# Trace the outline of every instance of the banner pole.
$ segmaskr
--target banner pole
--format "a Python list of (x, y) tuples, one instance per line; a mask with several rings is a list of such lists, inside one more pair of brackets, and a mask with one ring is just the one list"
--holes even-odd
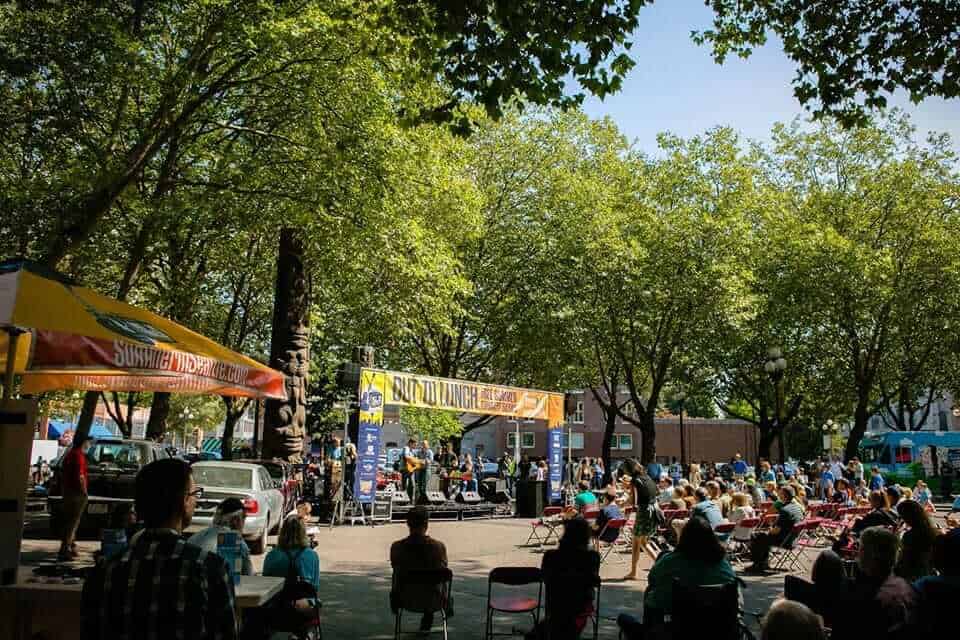
[(8, 345), (4, 379), (2, 400), (6, 401), (11, 399), (13, 391), (13, 387), (16, 355), (19, 338), (23, 331), (15, 327), (8, 327), (3, 328), (8, 336)]

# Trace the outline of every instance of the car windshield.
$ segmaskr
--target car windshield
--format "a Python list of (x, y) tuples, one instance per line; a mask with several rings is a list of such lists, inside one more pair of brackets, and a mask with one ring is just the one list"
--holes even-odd
[(235, 467), (201, 466), (194, 465), (193, 470), (193, 476), (195, 484), (205, 487), (227, 487), (248, 488), (252, 486), (252, 476), (253, 470)]
[(113, 442), (97, 442), (91, 446), (87, 454), (89, 464), (103, 465), (130, 466), (137, 467), (143, 463), (141, 448), (131, 443)]
[(879, 461), (883, 447), (882, 445), (874, 445), (872, 446), (867, 446), (862, 448), (862, 462), (867, 463), (875, 463)]

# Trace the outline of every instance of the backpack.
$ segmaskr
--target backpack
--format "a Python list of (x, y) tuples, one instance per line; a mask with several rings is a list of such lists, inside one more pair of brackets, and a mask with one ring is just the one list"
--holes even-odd
[(294, 555), (287, 551), (288, 561), (287, 574), (284, 579), (283, 587), (274, 600), (275, 604), (273, 609), (272, 626), (276, 631), (295, 632), (300, 631), (304, 625), (312, 616), (314, 612), (305, 612), (296, 608), (294, 604), (299, 599), (316, 599), (317, 595), (313, 585), (300, 576), (297, 570), (296, 561), (305, 549), (300, 549)]

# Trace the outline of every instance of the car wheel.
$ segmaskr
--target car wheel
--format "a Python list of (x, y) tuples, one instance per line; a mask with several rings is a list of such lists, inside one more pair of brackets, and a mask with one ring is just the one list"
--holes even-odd
[(260, 555), (264, 553), (266, 545), (267, 532), (266, 527), (261, 531), (260, 535), (249, 544), (249, 550), (252, 555)]

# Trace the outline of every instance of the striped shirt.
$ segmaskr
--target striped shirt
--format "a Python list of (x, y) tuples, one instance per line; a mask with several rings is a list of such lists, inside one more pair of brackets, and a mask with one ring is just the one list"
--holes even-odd
[(188, 640), (233, 640), (238, 636), (234, 608), (234, 588), (225, 562), (221, 557), (184, 542), (175, 530), (153, 529), (144, 531), (132, 541), (131, 547), (125, 552), (107, 560), (101, 560), (85, 580), (82, 598), (82, 639), (87, 640), (177, 639)]

